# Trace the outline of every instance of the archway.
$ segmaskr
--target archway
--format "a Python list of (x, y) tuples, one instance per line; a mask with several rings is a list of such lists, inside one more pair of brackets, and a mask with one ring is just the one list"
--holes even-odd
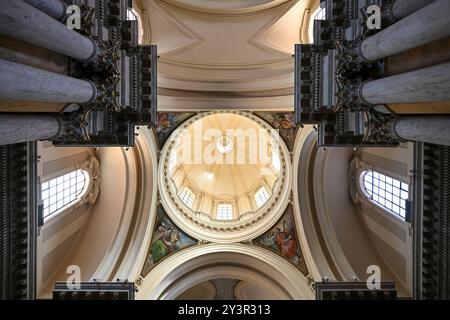
[(160, 263), (152, 271), (143, 281), (137, 294), (137, 299), (173, 299), (186, 290), (202, 282), (217, 278), (232, 278), (259, 284), (260, 286), (272, 291), (275, 297), (281, 299), (314, 299), (313, 289), (308, 284), (306, 277), (296, 268), (281, 257), (260, 247), (240, 244), (209, 244), (191, 247), (175, 254)]

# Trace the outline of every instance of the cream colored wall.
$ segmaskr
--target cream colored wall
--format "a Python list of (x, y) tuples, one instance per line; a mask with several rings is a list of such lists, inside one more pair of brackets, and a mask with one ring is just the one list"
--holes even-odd
[[(47, 219), (44, 224), (39, 230), (39, 234), (37, 240), (37, 293), (39, 298), (43, 294), (47, 288), (51, 288), (53, 284), (52, 280), (56, 273), (73, 249), (85, 226), (90, 214), (90, 208), (86, 207), (75, 208), (73, 207)], [(38, 142), (38, 154), (40, 157), (38, 164), (38, 175), (41, 183), (74, 170), (76, 165), (88, 159), (95, 151), (91, 148), (77, 148), (55, 147), (49, 142)]]
[[(359, 210), (369, 237), (388, 267), (394, 274), (403, 287), (406, 295), (412, 295), (413, 249), (413, 235), (410, 223), (403, 221), (392, 214), (386, 212), (376, 205), (367, 201), (362, 201), (359, 206)], [(363, 148), (358, 153), (358, 157), (376, 170), (396, 178), (402, 181), (410, 184), (410, 197), (411, 199), (412, 181), (412, 174), (414, 166), (414, 143), (406, 143), (397, 148), (383, 148), (379, 149), (371, 148)]]

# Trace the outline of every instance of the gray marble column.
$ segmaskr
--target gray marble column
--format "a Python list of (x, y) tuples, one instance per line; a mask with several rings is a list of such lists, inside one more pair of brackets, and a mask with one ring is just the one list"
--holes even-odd
[(435, 0), (395, 0), (392, 5), (391, 10), (394, 17), (398, 19), (402, 19), (403, 18), (424, 7), (434, 1)]
[(367, 102), (374, 105), (379, 104), (411, 103), (445, 101), (450, 100), (450, 62), (443, 64), (417, 70), (368, 82), (362, 85), (360, 93), (363, 99)]
[(46, 71), (40, 69), (11, 62), (6, 60), (0, 59), (0, 99), (7, 100), (32, 101), (49, 102), (76, 103), (87, 103), (92, 101), (97, 95), (97, 89), (91, 82), (70, 77)]
[(0, 116), (0, 145), (4, 145), (38, 140), (46, 140), (54, 138), (60, 133), (61, 127), (61, 122), (57, 115), (47, 114), (8, 114), (2, 113)]
[(0, 34), (6, 35), (25, 42), (30, 43), (79, 60), (89, 60), (96, 56), (97, 50), (96, 44), (90, 39), (70, 29), (60, 22), (52, 18), (46, 14), (21, 0), (0, 0)]
[(410, 141), (415, 141), (443, 145), (450, 145), (450, 116), (433, 116), (431, 117), (404, 117), (397, 119), (394, 123), (394, 132), (399, 138)]
[(62, 20), (65, 17), (66, 13), (66, 5), (60, 0), (22, 0), (29, 4), (50, 16), (58, 20)]
[(407, 50), (415, 47), (441, 39), (450, 36), (450, 0), (436, 0), (427, 6), (415, 12), (403, 19), (363, 41), (360, 48), (360, 53), (363, 58), (369, 61), (375, 61)]

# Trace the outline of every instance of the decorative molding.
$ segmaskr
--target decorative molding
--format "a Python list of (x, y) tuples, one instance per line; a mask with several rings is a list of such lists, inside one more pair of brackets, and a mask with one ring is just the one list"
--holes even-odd
[(89, 186), (86, 192), (82, 198), (74, 205), (75, 208), (79, 208), (83, 206), (89, 206), (95, 204), (96, 201), (99, 195), (100, 190), (101, 178), (100, 163), (96, 155), (90, 155), (89, 159), (79, 164), (75, 165), (75, 170), (80, 169), (88, 172), (89, 176)]

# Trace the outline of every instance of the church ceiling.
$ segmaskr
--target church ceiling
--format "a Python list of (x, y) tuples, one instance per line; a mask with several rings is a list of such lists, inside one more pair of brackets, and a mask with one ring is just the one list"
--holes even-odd
[(262, 110), (292, 110), (293, 76), (294, 60), (292, 56), (295, 44), (301, 42), (301, 36), (306, 24), (305, 13), (309, 12), (311, 1), (287, 0), (225, 1), (202, 1), (142, 0), (136, 2), (141, 12), (146, 42), (157, 45), (159, 58), (158, 65), (159, 109), (164, 111), (169, 110), (192, 110), (218, 108), (234, 108)]

